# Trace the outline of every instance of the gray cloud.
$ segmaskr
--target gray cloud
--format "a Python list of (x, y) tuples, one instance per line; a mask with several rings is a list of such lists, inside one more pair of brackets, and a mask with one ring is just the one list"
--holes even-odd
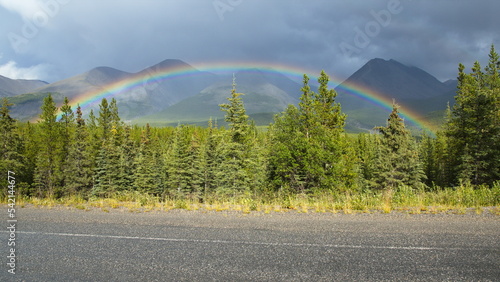
[[(407, 1), (403, 0), (351, 1), (318, 0), (314, 1), (284, 0), (177, 0), (115, 1), (33, 0), (31, 6), (12, 7), (4, 0), (0, 0), (0, 17), (5, 24), (0, 25), (0, 67), (12, 61), (21, 69), (33, 68), (42, 70), (39, 78), (51, 81), (62, 79), (88, 70), (96, 66), (104, 65), (134, 72), (168, 58), (181, 59), (196, 66), (197, 62), (224, 60), (250, 60), (291, 65), (318, 70), (324, 69), (333, 76), (345, 78), (374, 57), (399, 60), (404, 63), (421, 67), (442, 80), (456, 77), (457, 63), (462, 62), (470, 66), (476, 60), (486, 62), (490, 44), (499, 45), (498, 27), (500, 20), (494, 13), (500, 9), (500, 2), (492, 0), (480, 1)], [(16, 50), (11, 42), (12, 33), (23, 39), (22, 50)], [(355, 52), (346, 52), (341, 46), (354, 46)], [(364, 33), (365, 41), (358, 45), (360, 38), (359, 31)], [(390, 19), (384, 18), (393, 7), (398, 13), (389, 13)], [(30, 25), (37, 30), (26, 35)]]

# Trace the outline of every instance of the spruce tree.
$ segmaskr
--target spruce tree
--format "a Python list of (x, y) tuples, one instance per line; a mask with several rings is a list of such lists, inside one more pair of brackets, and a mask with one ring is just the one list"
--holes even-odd
[(60, 152), (61, 146), (60, 137), (61, 135), (60, 124), (56, 122), (57, 114), (57, 108), (51, 94), (43, 99), (42, 111), (39, 123), (40, 130), (37, 139), (40, 145), (36, 163), (35, 180), (35, 184), (38, 196), (56, 197), (59, 196), (59, 192), (61, 176), (61, 156)]
[(225, 121), (229, 123), (229, 139), (220, 150), (224, 156), (221, 165), (221, 187), (219, 187), (219, 192), (225, 194), (230, 194), (234, 195), (250, 190), (249, 184), (250, 180), (247, 169), (251, 140), (251, 134), (252, 128), (241, 97), (242, 93), (237, 93), (236, 88), (236, 81), (233, 77), (233, 86), (231, 92), (231, 97), (227, 98), (229, 103), (220, 105), (222, 111), (226, 112)]
[(345, 115), (341, 111), (341, 107), (335, 100), (337, 94), (334, 90), (328, 88), (329, 76), (323, 71), (318, 79), (320, 86), (317, 93), (312, 92), (308, 84), (309, 78), (305, 74), (302, 89), (303, 94), (298, 108), (290, 104), (284, 113), (275, 117), (275, 123), (271, 130), (271, 148), (269, 163), (271, 183), (280, 188), (289, 188), (296, 192), (306, 192), (312, 189), (349, 189), (353, 187), (356, 177), (356, 170), (355, 153), (344, 133)]
[(456, 101), (445, 128), (445, 133), (448, 139), (449, 148), (454, 181), (452, 184), (457, 184), (460, 180), (470, 182), (474, 184), (486, 184), (491, 185), (500, 178), (500, 160), (498, 156), (500, 152), (500, 105), (499, 58), (492, 45), (489, 63), (483, 72), (479, 63), (474, 63), (471, 74), (464, 73), (465, 66), (459, 63), (458, 87)]
[(111, 130), (112, 126), (113, 115), (110, 109), (108, 102), (106, 98), (102, 98), (100, 106), (99, 116), (97, 119), (98, 126), (99, 130), (99, 139), (103, 140), (103, 141), (107, 139), (110, 135)]
[(118, 115), (118, 110), (116, 104), (116, 100), (113, 98), (110, 106), (105, 98), (101, 102), (100, 107), (97, 130), (99, 142), (101, 142), (98, 153), (96, 157), (95, 172), (95, 183), (91, 194), (95, 196), (108, 197), (120, 191), (131, 189), (133, 182), (133, 170), (135, 146), (130, 138), (130, 129), (123, 126)]
[(70, 195), (80, 195), (85, 197), (89, 195), (90, 190), (92, 186), (93, 166), (93, 162), (91, 158), (90, 145), (88, 141), (88, 131), (82, 115), (81, 107), (78, 105), (76, 112), (76, 126), (72, 141), (68, 149), (68, 155), (66, 160), (66, 164), (63, 170), (64, 172), (64, 183), (66, 192)]
[[(63, 172), (69, 164), (69, 148), (73, 145), (74, 139), (74, 133), (75, 129), (74, 116), (73, 110), (69, 104), (69, 99), (65, 96), (63, 104), (60, 109), (61, 113), (61, 117), (59, 120), (61, 131), (60, 139), (61, 139), (60, 157), (62, 162), (61, 165)], [(61, 184), (63, 188), (66, 188), (68, 174), (62, 173), (61, 178), (62, 184)], [(68, 191), (62, 191), (63, 194)]]
[(120, 163), (122, 154), (121, 153), (120, 148), (117, 143), (118, 139), (116, 130), (110, 130), (108, 138), (104, 139), (100, 150), (96, 160), (95, 175), (95, 183), (91, 192), (92, 196), (103, 197), (109, 197), (121, 190), (119, 185), (120, 179)]
[(218, 186), (219, 182), (217, 177), (217, 173), (220, 166), (219, 165), (222, 161), (222, 157), (219, 148), (219, 144), (221, 141), (221, 136), (217, 130), (217, 126), (210, 118), (208, 132), (208, 136), (202, 150), (203, 154), (203, 172), (202, 170), (203, 178), (203, 193), (205, 196), (209, 193), (213, 193)]
[[(13, 105), (8, 102), (7, 98), (3, 98), (0, 110), (0, 134), (2, 137), (0, 140), (0, 173), (6, 177), (2, 177), (0, 183), (1, 187), (7, 187), (7, 179), (8, 171), (11, 171), (17, 175), (18, 183), (21, 175), (23, 175), (21, 169), (24, 166), (22, 156), (23, 145), (16, 125), (16, 120), (11, 117), (9, 107)], [(4, 192), (8, 190), (5, 188)]]
[(192, 161), (190, 154), (190, 142), (192, 130), (189, 126), (179, 126), (175, 132), (174, 141), (172, 145), (171, 158), (168, 165), (168, 175), (169, 173), (168, 182), (169, 192), (171, 195), (184, 196), (192, 192), (191, 186), (192, 174), (190, 161)]
[(393, 109), (389, 117), (386, 127), (379, 127), (375, 128), (381, 133), (380, 143), (378, 147), (373, 178), (371, 180), (373, 187), (377, 189), (394, 190), (404, 185), (414, 188), (419, 188), (423, 187), (422, 181), (425, 177), (415, 141), (406, 127), (405, 127), (403, 119), (399, 117), (398, 106), (393, 103)]
[(138, 153), (135, 159), (135, 168), (134, 185), (136, 190), (145, 193), (159, 195), (162, 193), (161, 184), (161, 179), (159, 171), (160, 166), (158, 152), (153, 147), (151, 136), (151, 130), (149, 124), (147, 124), (142, 134)]

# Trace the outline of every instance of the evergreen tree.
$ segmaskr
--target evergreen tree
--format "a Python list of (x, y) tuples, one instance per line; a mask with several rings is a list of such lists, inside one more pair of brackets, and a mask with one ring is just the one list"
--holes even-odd
[[(0, 110), (0, 134), (2, 137), (0, 141), (0, 173), (4, 176), (8, 175), (8, 171), (12, 171), (20, 176), (22, 176), (21, 168), (23, 168), (23, 161), (21, 153), (23, 149), (22, 142), (17, 130), (16, 121), (10, 115), (9, 107), (13, 105), (8, 102), (7, 98), (3, 98)], [(7, 177), (2, 177), (0, 183), (1, 187), (7, 187)], [(19, 183), (19, 177), (17, 176), (18, 181)]]
[(320, 125), (330, 130), (337, 130), (338, 132), (342, 132), (344, 128), (345, 124), (346, 114), (342, 113), (340, 104), (335, 102), (337, 94), (335, 90), (328, 87), (329, 79), (328, 75), (323, 71), (322, 71), (319, 78), (318, 77), (318, 82), (320, 85), (314, 101), (315, 115)]
[(500, 100), (499, 57), (492, 45), (490, 53), (490, 62), (483, 72), (479, 63), (475, 63), (470, 74), (464, 73), (465, 65), (459, 64), (458, 87), (456, 101), (445, 129), (445, 133), (448, 139), (453, 177), (456, 184), (459, 180), (468, 181), (474, 184), (492, 184), (500, 178), (500, 161), (498, 157), (500, 150)]
[(188, 153), (190, 130), (188, 126), (178, 126), (175, 133), (174, 140), (172, 146), (171, 154), (171, 158), (168, 163), (168, 173), (169, 171), (168, 185), (170, 194), (175, 195), (184, 195), (190, 192), (189, 189), (190, 176), (189, 169), (189, 160)]
[(134, 186), (134, 182), (135, 160), (137, 153), (137, 147), (136, 142), (132, 139), (131, 134), (131, 130), (130, 126), (125, 126), (122, 124), (118, 124), (119, 127), (122, 133), (120, 134), (119, 130), (114, 130), (116, 137), (115, 146), (117, 146), (120, 157), (119, 166), (117, 173), (118, 175), (117, 180), (118, 190), (122, 191), (125, 190), (132, 190)]
[(97, 119), (92, 109), (91, 108), (87, 121), (86, 126), (88, 133), (88, 137), (89, 149), (90, 157), (93, 161), (95, 163), (95, 160), (97, 156), (102, 145), (102, 141), (99, 136), (99, 131)]
[(235, 194), (248, 191), (249, 187), (250, 178), (248, 174), (248, 164), (251, 139), (251, 134), (252, 128), (248, 120), (248, 117), (241, 97), (242, 93), (237, 93), (235, 80), (233, 77), (233, 87), (231, 93), (231, 97), (227, 98), (230, 104), (221, 104), (220, 106), (222, 111), (226, 112), (225, 121), (229, 123), (229, 139), (220, 150), (223, 157), (221, 165), (220, 177), (221, 185), (218, 189), (220, 193), (237, 195)]
[[(60, 109), (61, 113), (61, 117), (59, 121), (60, 122), (61, 132), (60, 138), (61, 146), (60, 151), (61, 167), (64, 172), (69, 164), (69, 148), (73, 145), (74, 137), (75, 126), (74, 121), (74, 114), (67, 97), (65, 97), (63, 104)], [(62, 183), (62, 187), (66, 188), (66, 184), (68, 175), (62, 172), (61, 179)], [(63, 194), (66, 191), (62, 191)]]
[(305, 192), (309, 186), (307, 175), (308, 147), (309, 145), (307, 141), (309, 132), (309, 128), (307, 125), (303, 127), (304, 123), (301, 123), (299, 110), (293, 105), (289, 105), (284, 113), (275, 116), (274, 123), (270, 129), (270, 136), (272, 147), (270, 151), (269, 161), (270, 165), (269, 170), (269, 177), (270, 181), (273, 186), (285, 191), (290, 189), (294, 192)]
[(304, 192), (314, 189), (351, 189), (355, 183), (356, 176), (356, 168), (355, 153), (343, 131), (346, 116), (341, 111), (340, 105), (335, 102), (336, 92), (328, 87), (329, 77), (323, 71), (318, 80), (320, 85), (318, 93), (312, 92), (308, 84), (309, 78), (304, 74), (303, 94), (298, 109), (291, 104), (284, 113), (275, 117), (275, 124), (271, 129), (271, 142), (272, 146), (269, 165), (270, 169), (270, 180), (276, 187), (289, 188), (296, 192)]
[(39, 150), (36, 163), (35, 180), (35, 184), (38, 196), (57, 197), (59, 192), (61, 176), (61, 157), (60, 150), (61, 146), (60, 139), (60, 128), (59, 123), (56, 122), (57, 114), (57, 107), (50, 93), (43, 101), (42, 112), (40, 117), (41, 121), (39, 122), (40, 130), (37, 140), (39, 143)]
[(220, 106), (222, 111), (226, 112), (225, 119), (226, 122), (229, 123), (231, 138), (232, 142), (244, 145), (247, 143), (247, 139), (249, 136), (250, 125), (248, 120), (249, 118), (246, 112), (243, 102), (242, 98), (240, 96), (245, 95), (242, 93), (236, 93), (236, 82), (233, 76), (233, 87), (231, 91), (231, 97), (226, 99), (230, 102), (227, 104), (221, 104)]
[(19, 135), (21, 139), (22, 145), (22, 150), (20, 154), (22, 158), (23, 162), (23, 168), (19, 177), (23, 180), (20, 180), (25, 183), (25, 187), (18, 186), (19, 192), (27, 196), (32, 196), (35, 194), (32, 188), (36, 188), (34, 184), (34, 177), (36, 169), (36, 165), (40, 146), (38, 139), (39, 135), (37, 131), (37, 126), (28, 122), (24, 124), (20, 123), (19, 122), (18, 127)]
[(111, 130), (108, 138), (104, 140), (96, 160), (95, 175), (95, 183), (91, 192), (93, 196), (104, 197), (108, 197), (121, 190), (119, 185), (120, 179), (120, 166), (121, 156), (120, 148), (117, 143), (118, 138), (115, 130)]
[(98, 124), (97, 131), (98, 138), (101, 143), (96, 159), (95, 170), (95, 182), (91, 195), (107, 197), (114, 194), (119, 191), (131, 189), (133, 185), (133, 175), (134, 153), (135, 147), (130, 137), (130, 128), (124, 128), (120, 121), (116, 104), (116, 100), (113, 98), (110, 106), (105, 98), (101, 100), (99, 116), (97, 119)]
[(62, 132), (61, 136), (63, 148), (61, 149), (63, 156), (66, 156), (68, 152), (68, 148), (70, 143), (72, 139), (74, 128), (74, 114), (67, 97), (66, 96), (60, 110), (62, 114), (61, 115), (60, 121), (62, 124)]
[(386, 127), (376, 127), (381, 134), (380, 143), (378, 147), (374, 174), (371, 180), (373, 187), (379, 189), (394, 190), (403, 185), (409, 186), (413, 188), (418, 188), (422, 187), (422, 181), (425, 177), (416, 145), (416, 143), (405, 126), (403, 119), (399, 117), (398, 106), (393, 103), (393, 109), (389, 117)]
[(203, 168), (202, 172), (203, 176), (203, 189), (204, 195), (214, 192), (219, 185), (217, 174), (219, 168), (219, 164), (222, 162), (221, 155), (219, 148), (220, 148), (221, 136), (217, 130), (217, 126), (210, 118), (209, 124), (207, 141), (204, 144), (202, 151), (203, 157)]
[[(377, 147), (380, 142), (378, 135), (372, 134), (365, 134), (363, 133), (358, 135), (356, 146), (357, 158), (359, 162), (359, 168), (361, 176), (363, 181), (373, 179), (376, 169), (375, 164), (377, 156)], [(367, 182), (362, 185), (367, 187)]]
[(159, 152), (153, 148), (151, 137), (151, 130), (149, 124), (147, 124), (141, 136), (141, 141), (138, 154), (137, 154), (135, 162), (135, 170), (134, 185), (136, 190), (141, 192), (158, 195), (162, 194), (160, 181), (162, 180), (158, 168), (160, 167), (159, 160)]
[(99, 131), (99, 139), (103, 141), (107, 139), (110, 135), (110, 134), (112, 127), (113, 114), (112, 113), (107, 100), (108, 99), (104, 98), (101, 101), (99, 115), (98, 119), (97, 119)]
[(68, 154), (66, 164), (64, 168), (65, 184), (66, 193), (73, 195), (79, 194), (87, 197), (92, 186), (93, 167), (88, 140), (88, 133), (79, 104), (76, 111), (76, 125), (75, 132), (73, 136), (73, 141), (68, 149)]

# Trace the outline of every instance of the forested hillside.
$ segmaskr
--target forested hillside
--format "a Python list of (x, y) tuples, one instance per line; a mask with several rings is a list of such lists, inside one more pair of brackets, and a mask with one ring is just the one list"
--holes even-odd
[(16, 172), (17, 193), (30, 197), (60, 198), (65, 196), (78, 195), (85, 198), (110, 197), (122, 191), (136, 191), (165, 198), (188, 197), (203, 201), (210, 196), (237, 197), (241, 195), (282, 195), (327, 193), (331, 192), (353, 194), (369, 191), (389, 192), (404, 189), (433, 191), (466, 183), (479, 187), (498, 187), (500, 178), (500, 95), (499, 58), (492, 45), (489, 64), (483, 69), (477, 62), (470, 73), (465, 73), (463, 64), (459, 66), (459, 81), (455, 105), (449, 109), (445, 129), (434, 136), (411, 136), (399, 114), (396, 102), (385, 126), (376, 127), (377, 134), (346, 134), (344, 130), (346, 117), (336, 99), (337, 93), (328, 87), (329, 77), (323, 71), (318, 79), (319, 87), (316, 93), (311, 90), (308, 78), (305, 74), (299, 106), (290, 105), (283, 113), (275, 116), (274, 123), (266, 130), (258, 130), (249, 119), (235, 81), (226, 105), (220, 105), (229, 126), (225, 128), (219, 127), (216, 121), (210, 121), (208, 128), (189, 126), (168, 127), (130, 126), (121, 121), (116, 100), (101, 100), (99, 113), (90, 112), (89, 119), (83, 119), (80, 107), (73, 112), (67, 99), (59, 110), (50, 94), (44, 99), (40, 121), (34, 124), (18, 122), (10, 117), (8, 100), (4, 99), (0, 112), (1, 152), (2, 187), (6, 187), (7, 171)]

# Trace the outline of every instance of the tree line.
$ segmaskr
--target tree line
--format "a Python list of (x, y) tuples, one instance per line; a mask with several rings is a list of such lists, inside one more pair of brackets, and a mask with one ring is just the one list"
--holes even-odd
[(237, 93), (235, 81), (227, 104), (219, 105), (224, 113), (228, 128), (218, 126), (216, 121), (211, 120), (206, 128), (184, 125), (160, 128), (125, 124), (120, 118), (116, 100), (102, 99), (97, 116), (92, 110), (85, 120), (80, 106), (73, 112), (67, 97), (59, 110), (50, 94), (43, 101), (41, 117), (37, 123), (20, 123), (10, 116), (8, 99), (4, 99), (0, 110), (1, 154), (2, 187), (6, 187), (7, 170), (16, 172), (18, 192), (26, 196), (59, 198), (74, 195), (85, 197), (110, 197), (122, 191), (136, 191), (164, 197), (196, 197), (202, 201), (209, 195), (229, 196), (286, 193), (300, 194), (332, 191), (351, 193), (369, 190), (389, 191), (405, 187), (413, 189), (439, 189), (465, 183), (491, 186), (500, 180), (500, 97), (499, 57), (492, 45), (488, 64), (483, 70), (477, 61), (468, 74), (463, 65), (459, 65), (457, 93), (454, 106), (448, 108), (445, 125), (435, 136), (412, 136), (401, 117), (395, 103), (385, 126), (377, 127), (374, 134), (347, 134), (344, 130), (346, 117), (336, 99), (337, 93), (328, 87), (329, 76), (323, 71), (318, 80), (319, 86), (317, 94), (310, 89), (308, 76), (304, 75), (301, 99), (298, 105), (289, 105), (285, 111), (275, 116), (274, 121), (266, 130), (258, 130), (246, 113), (241, 93)]

